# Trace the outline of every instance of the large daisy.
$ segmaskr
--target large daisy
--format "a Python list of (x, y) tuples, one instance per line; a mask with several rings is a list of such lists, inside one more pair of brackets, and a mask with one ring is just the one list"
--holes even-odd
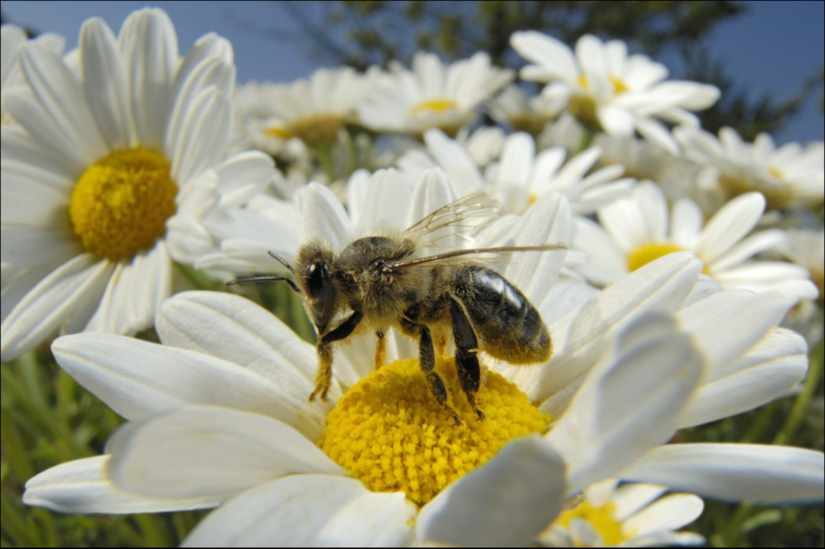
[[(788, 391), (806, 373), (805, 345), (798, 336), (774, 327), (793, 302), (782, 295), (723, 291), (716, 285), (696, 281), (703, 265), (689, 254), (674, 254), (644, 267), (598, 295), (586, 286), (552, 285), (565, 255), (560, 251), (507, 260), (500, 268), (540, 311), (557, 346), (550, 363), (529, 369), (492, 363), (478, 402), (488, 419), (476, 420), (468, 403), (456, 395), (453, 405), (466, 420), (461, 427), (431, 396), (414, 351), (399, 344), (387, 349), (390, 362), (375, 370), (374, 340), (365, 337), (336, 348), (330, 402), (307, 402), (316, 368), (315, 351), (264, 309), (239, 297), (211, 292), (191, 292), (172, 297), (160, 310), (157, 326), (163, 345), (103, 334), (81, 334), (58, 339), (53, 348), (58, 361), (78, 381), (131, 421), (108, 442), (108, 454), (60, 465), (28, 481), (24, 502), (67, 512), (147, 512), (217, 507), (187, 538), (186, 545), (314, 544), (403, 545), (415, 542), (508, 545), (528, 544), (555, 519), (570, 496), (588, 486), (611, 477), (655, 484), (710, 496), (766, 502), (821, 500), (822, 496), (822, 453), (798, 449), (725, 444), (660, 446), (679, 428), (716, 420), (761, 405)], [(308, 237), (326, 239), (334, 249), (355, 228), (338, 201), (326, 188), (310, 185), (303, 197)], [(557, 195), (540, 199), (520, 221), (515, 244), (569, 239), (571, 213), (565, 199)], [(437, 171), (417, 186), (412, 202), (418, 207), (450, 199)], [(369, 196), (359, 218), (397, 202), (395, 187)], [(457, 382), (451, 358), (438, 357), (437, 367), (451, 386)], [(396, 215), (384, 218), (391, 229)]]
[(510, 42), (518, 53), (535, 64), (523, 68), (520, 73), (523, 79), (550, 83), (542, 93), (548, 99), (565, 101), (569, 111), (584, 124), (612, 135), (630, 136), (635, 131), (673, 153), (678, 153), (678, 147), (669, 130), (661, 121), (698, 126), (698, 119), (690, 111), (706, 110), (718, 100), (720, 93), (717, 87), (685, 81), (663, 81), (668, 75), (668, 68), (642, 55), (628, 55), (626, 44), (618, 39), (604, 43), (595, 36), (585, 35), (579, 39), (574, 52), (560, 41), (535, 31), (514, 32)]
[(769, 134), (759, 134), (753, 143), (746, 143), (732, 128), (721, 128), (718, 138), (699, 128), (679, 128), (674, 133), (683, 146), (686, 157), (713, 166), (718, 170), (718, 183), (727, 194), (734, 197), (747, 192), (758, 191), (764, 195), (769, 209), (781, 209), (821, 205), (825, 196), (825, 148), (822, 142), (816, 142), (804, 147), (798, 143), (789, 143), (777, 148)]
[(172, 258), (187, 263), (216, 245), (203, 222), (210, 212), (241, 203), (268, 185), (272, 177), (272, 161), (261, 153), (246, 153), (222, 160), (231, 122), (230, 100), (235, 74), (230, 43), (214, 34), (205, 35), (181, 58), (173, 25), (163, 10), (147, 9), (133, 13), (124, 23), (118, 38), (101, 19), (89, 19), (80, 30), (78, 75), (55, 54), (42, 48), (23, 46), (18, 55), (27, 84), (4, 92), (4, 103), (16, 124), (2, 126), (2, 361), (16, 357), (55, 332), (100, 331), (131, 334), (151, 326), (157, 305), (171, 293)]
[(727, 288), (746, 288), (754, 291), (781, 290), (799, 299), (814, 299), (817, 295), (816, 287), (811, 283), (806, 269), (790, 263), (752, 259), (757, 254), (782, 246), (786, 238), (785, 231), (778, 229), (763, 231), (748, 236), (757, 224), (765, 208), (765, 200), (760, 193), (748, 193), (729, 202), (703, 227), (702, 211), (690, 199), (679, 199), (670, 210), (664, 194), (653, 182), (644, 182), (629, 196), (599, 210), (598, 217), (600, 224), (585, 218), (577, 219), (573, 248), (589, 255), (589, 261), (578, 268), (593, 283), (603, 286), (620, 280), (629, 273), (662, 256), (682, 250), (692, 250), (705, 264), (704, 271)]
[(435, 54), (420, 52), (414, 55), (411, 72), (397, 64), (392, 64), (390, 72), (375, 80), (372, 87), (358, 107), (358, 113), (362, 124), (373, 130), (405, 133), (420, 137), (428, 128), (439, 128), (453, 136), (464, 126), (474, 119), (477, 106), (490, 97), (513, 79), (512, 71), (493, 67), (487, 53), (478, 53), (469, 59), (456, 62), (448, 66), (443, 65)]

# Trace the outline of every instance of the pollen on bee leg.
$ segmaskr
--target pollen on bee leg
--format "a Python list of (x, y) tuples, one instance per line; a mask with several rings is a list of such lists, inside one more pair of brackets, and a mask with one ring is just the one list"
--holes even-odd
[[(348, 390), (327, 417), (327, 424), (317, 445), (353, 477), (359, 479), (368, 489), (379, 492), (403, 491), (411, 501), (423, 506), (451, 483), (490, 459), (512, 438), (546, 430), (551, 421), (550, 415), (541, 413), (517, 387), (497, 373), (490, 370), (486, 383), (475, 395), (477, 405), (486, 411), (487, 421), (465, 421), (460, 427), (433, 395), (426, 376), (416, 358), (389, 363), (362, 379)], [(437, 356), (432, 373), (438, 374), (457, 414), (464, 417), (476, 416), (473, 409), (463, 394), (454, 359)]]
[(375, 356), (375, 370), (378, 370), (386, 361), (386, 342), (385, 335), (383, 330), (377, 330), (376, 332), (377, 340)]
[(327, 402), (328, 398), (327, 395), (331, 386), (332, 378), (332, 351), (328, 345), (320, 345), (316, 348), (319, 361), (318, 369), (316, 375), (315, 388), (308, 399), (312, 403), (316, 397), (320, 396), (321, 401)]

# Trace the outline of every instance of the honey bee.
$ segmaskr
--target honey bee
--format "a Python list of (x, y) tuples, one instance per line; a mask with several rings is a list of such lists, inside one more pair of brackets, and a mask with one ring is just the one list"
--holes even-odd
[(386, 349), (385, 334), (391, 326), (418, 340), (420, 365), (433, 396), (452, 416), (457, 426), (461, 420), (449, 403), (445, 384), (435, 369), (435, 340), (443, 347), (451, 335), (455, 344), (455, 361), (461, 388), (480, 421), (485, 415), (476, 405), (476, 395), (481, 388), (483, 371), (477, 355), (481, 351), (512, 364), (529, 364), (547, 361), (552, 353), (551, 337), (538, 311), (518, 289), (497, 272), (476, 261), (480, 254), (503, 254), (515, 252), (537, 252), (567, 248), (562, 244), (531, 246), (460, 249), (422, 256), (422, 249), (433, 246), (447, 230), (469, 226), (467, 222), (473, 218), (488, 217), (496, 203), (484, 194), (475, 194), (443, 206), (402, 232), (393, 232), (356, 239), (337, 254), (325, 242), (311, 241), (300, 246), (294, 267), (275, 254), (269, 253), (291, 272), (295, 280), (284, 277), (256, 276), (237, 279), (227, 284), (266, 281), (284, 281), (302, 297), (304, 306), (318, 333), (317, 352), (319, 365), (314, 390), (309, 397), (310, 402), (319, 397), (325, 402), (331, 385), (333, 359), (332, 344), (367, 330), (377, 335), (376, 369), (384, 363)]

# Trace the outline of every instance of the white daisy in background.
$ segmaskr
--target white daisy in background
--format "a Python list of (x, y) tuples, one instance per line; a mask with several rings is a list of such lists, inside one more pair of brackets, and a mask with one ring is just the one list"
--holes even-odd
[(575, 154), (581, 151), (591, 141), (591, 136), (580, 122), (568, 112), (564, 111), (556, 120), (546, 124), (544, 130), (537, 138), (538, 150), (542, 150), (554, 147), (562, 147), (571, 154)]
[(2, 126), (2, 361), (9, 360), (27, 351), (59, 329), (66, 334), (84, 330), (133, 334), (152, 325), (156, 307), (171, 293), (172, 259), (187, 263), (216, 245), (203, 223), (208, 212), (236, 205), (261, 191), (272, 179), (272, 161), (261, 153), (252, 152), (221, 160), (231, 127), (230, 100), (235, 74), (230, 43), (212, 33), (202, 37), (181, 59), (173, 24), (162, 10), (135, 11), (124, 23), (118, 39), (101, 19), (89, 19), (81, 29), (78, 52), (79, 68), (77, 75), (56, 55), (42, 48), (23, 46), (19, 59), (28, 84), (4, 92), (4, 102), (16, 124)]
[(514, 79), (513, 71), (492, 66), (488, 54), (479, 52), (469, 59), (459, 61), (447, 66), (443, 65), (435, 54), (417, 52), (413, 58), (411, 72), (396, 62), (391, 64), (389, 72), (376, 79), (364, 99), (358, 106), (358, 112), (361, 123), (371, 130), (405, 133), (420, 137), (427, 129), (438, 128), (453, 136), (476, 117), (476, 107)]
[(251, 142), (265, 147), (268, 152), (294, 148), (293, 155), (297, 152), (297, 145), (289, 142), (295, 138), (310, 147), (331, 143), (342, 127), (355, 120), (355, 109), (365, 93), (372, 85), (368, 76), (361, 75), (349, 67), (337, 69), (319, 69), (308, 79), (300, 79), (289, 84), (271, 83), (248, 83), (239, 90), (234, 102), (239, 108), (239, 125), (245, 128), (246, 134), (252, 136)]
[(817, 295), (816, 287), (810, 282), (807, 269), (784, 262), (752, 260), (755, 255), (782, 246), (786, 238), (785, 232), (777, 228), (749, 235), (760, 219), (765, 207), (765, 200), (760, 193), (748, 193), (729, 202), (703, 227), (702, 211), (690, 199), (680, 199), (673, 206), (671, 212), (663, 192), (653, 182), (642, 182), (631, 195), (599, 210), (598, 217), (600, 224), (585, 218), (577, 219), (573, 248), (587, 254), (590, 260), (578, 269), (590, 281), (601, 286), (616, 282), (631, 272), (664, 255), (683, 250), (694, 251), (705, 264), (704, 271), (726, 288), (744, 288), (756, 291), (781, 290), (799, 299), (814, 299)]
[(611, 135), (630, 136), (635, 131), (676, 155), (679, 149), (669, 130), (659, 119), (672, 123), (699, 126), (698, 118), (689, 111), (700, 111), (710, 107), (719, 99), (720, 91), (714, 86), (684, 81), (663, 81), (668, 75), (668, 68), (642, 55), (628, 55), (626, 44), (618, 39), (604, 43), (595, 36), (583, 35), (577, 43), (575, 53), (566, 45), (551, 37), (535, 31), (515, 32), (511, 38), (511, 45), (523, 57), (536, 64), (521, 68), (520, 76), (524, 79), (550, 83), (541, 94), (552, 101), (564, 101), (568, 110), (585, 125)]
[(483, 169), (491, 162), (499, 157), (505, 140), (505, 135), (502, 129), (494, 126), (483, 126), (471, 132), (466, 131), (466, 128), (461, 130), (456, 137), (456, 141), (462, 144), (467, 153), (473, 161), (478, 167)]
[(702, 512), (704, 505), (702, 499), (690, 494), (672, 494), (662, 497), (668, 488), (662, 486), (647, 484), (624, 484), (619, 487), (617, 479), (609, 479), (585, 488), (583, 495), (573, 508), (562, 512), (547, 529), (542, 532), (537, 541), (540, 545), (556, 547), (655, 546), (688, 545), (700, 545), (706, 540), (696, 533), (674, 531), (694, 521)]
[(492, 118), (502, 124), (507, 124), (516, 132), (523, 131), (535, 136), (541, 134), (547, 123), (556, 118), (564, 109), (567, 103), (564, 99), (556, 100), (539, 95), (530, 97), (517, 85), (510, 85), (495, 97), (487, 101), (485, 108)]
[(587, 149), (565, 161), (567, 154), (563, 148), (557, 147), (536, 153), (534, 139), (527, 134), (519, 132), (508, 136), (503, 148), (500, 161), (490, 166), (485, 174), (490, 186), (489, 192), (501, 201), (505, 212), (524, 212), (528, 205), (551, 192), (558, 192), (568, 197), (575, 213), (586, 215), (628, 193), (636, 181), (632, 178), (622, 178), (624, 166), (614, 165), (591, 171), (601, 155), (601, 149), (597, 147)]
[(627, 192), (635, 181), (629, 178), (619, 179), (623, 172), (622, 166), (610, 166), (586, 175), (598, 160), (600, 152), (598, 148), (589, 149), (575, 156), (565, 163), (566, 151), (559, 147), (536, 153), (533, 138), (525, 133), (511, 134), (504, 143), (500, 160), (489, 165), (483, 174), (460, 144), (436, 129), (424, 133), (425, 151), (410, 151), (397, 160), (401, 170), (412, 177), (418, 177), (423, 171), (437, 166), (443, 169), (463, 196), (483, 190), (501, 201), (503, 213), (520, 213), (540, 198), (552, 192), (559, 192), (567, 197), (576, 213), (587, 214)]
[[(25, 43), (27, 47), (39, 47), (58, 56), (62, 55), (65, 45), (65, 38), (53, 33), (44, 33), (29, 41), (26, 31), (18, 26), (7, 24), (0, 27), (0, 35), (2, 42), (2, 56), (0, 66), (0, 94), (16, 86), (25, 86), (25, 79), (19, 63), (19, 47)], [(0, 122), (7, 124), (12, 120), (6, 111), (4, 102), (0, 100)]]
[[(187, 538), (185, 545), (297, 545), (320, 544), (392, 545), (428, 542), (524, 546), (555, 520), (567, 498), (585, 487), (611, 477), (655, 484), (710, 496), (769, 503), (822, 500), (823, 454), (809, 450), (734, 444), (661, 445), (679, 428), (716, 420), (763, 404), (788, 391), (806, 372), (805, 344), (798, 335), (774, 328), (792, 302), (782, 295), (723, 291), (716, 285), (696, 282), (703, 265), (689, 254), (674, 254), (642, 268), (597, 295), (585, 286), (558, 291), (552, 283), (563, 262), (564, 250), (507, 260), (504, 273), (539, 308), (557, 347), (549, 364), (524, 369), (493, 363), (479, 398), (488, 420), (468, 420), (459, 428), (430, 394), (413, 352), (400, 346), (388, 351), (393, 362), (375, 371), (372, 339), (337, 346), (330, 403), (308, 402), (316, 366), (315, 351), (263, 308), (236, 296), (212, 292), (185, 292), (165, 302), (156, 324), (163, 345), (103, 334), (81, 334), (58, 339), (53, 348), (58, 361), (73, 377), (130, 421), (107, 444), (108, 454), (59, 465), (28, 481), (24, 502), (66, 512), (148, 512), (217, 507)], [(356, 229), (338, 201), (325, 187), (310, 185), (304, 193), (305, 237), (324, 238), (337, 250)], [(572, 214), (566, 200), (557, 194), (540, 200), (523, 218), (515, 242), (567, 241)], [(382, 219), (391, 229), (403, 218), (397, 198), (406, 183), (385, 173), (372, 176), (385, 193), (367, 193), (357, 219)], [(437, 171), (416, 183), (408, 213), (450, 200), (450, 188)], [(438, 368), (454, 381), (450, 361), (438, 357)], [(453, 403), (464, 418), (473, 410), (459, 397)], [(531, 431), (544, 434), (510, 440)]]
[(625, 174), (640, 180), (649, 180), (661, 184), (667, 171), (680, 158), (671, 154), (653, 143), (638, 139), (632, 136), (612, 136), (605, 134), (599, 134), (594, 137), (593, 144), (603, 150), (599, 160), (599, 165), (620, 165), (625, 167)]
[(718, 184), (731, 198), (750, 191), (759, 191), (766, 197), (768, 209), (783, 209), (799, 207), (814, 207), (822, 204), (825, 196), (825, 147), (822, 142), (816, 142), (804, 147), (798, 143), (789, 143), (776, 149), (771, 137), (764, 133), (758, 135), (754, 143), (746, 143), (732, 128), (721, 128), (718, 138), (699, 128), (679, 128), (673, 132), (683, 146), (685, 156), (698, 162), (713, 166), (718, 170)]
[(818, 286), (820, 300), (822, 300), (825, 293), (823, 286), (825, 282), (825, 231), (821, 228), (817, 230), (803, 229), (793, 229), (788, 231), (784, 246), (778, 250), (795, 263), (808, 269), (811, 280)]

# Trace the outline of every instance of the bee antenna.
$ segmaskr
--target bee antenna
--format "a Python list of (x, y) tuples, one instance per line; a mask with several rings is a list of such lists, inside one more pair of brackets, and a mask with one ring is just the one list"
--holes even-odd
[(268, 255), (276, 260), (283, 265), (291, 272), (294, 274), (294, 271), (291, 265), (285, 260), (271, 251), (266, 252)]
[(278, 277), (266, 275), (255, 275), (257, 276), (244, 277), (226, 282), (226, 286), (230, 286), (238, 284), (262, 282), (267, 281), (285, 281), (289, 287), (298, 294), (300, 295), (301, 291), (295, 283), (294, 281), (284, 277)]

